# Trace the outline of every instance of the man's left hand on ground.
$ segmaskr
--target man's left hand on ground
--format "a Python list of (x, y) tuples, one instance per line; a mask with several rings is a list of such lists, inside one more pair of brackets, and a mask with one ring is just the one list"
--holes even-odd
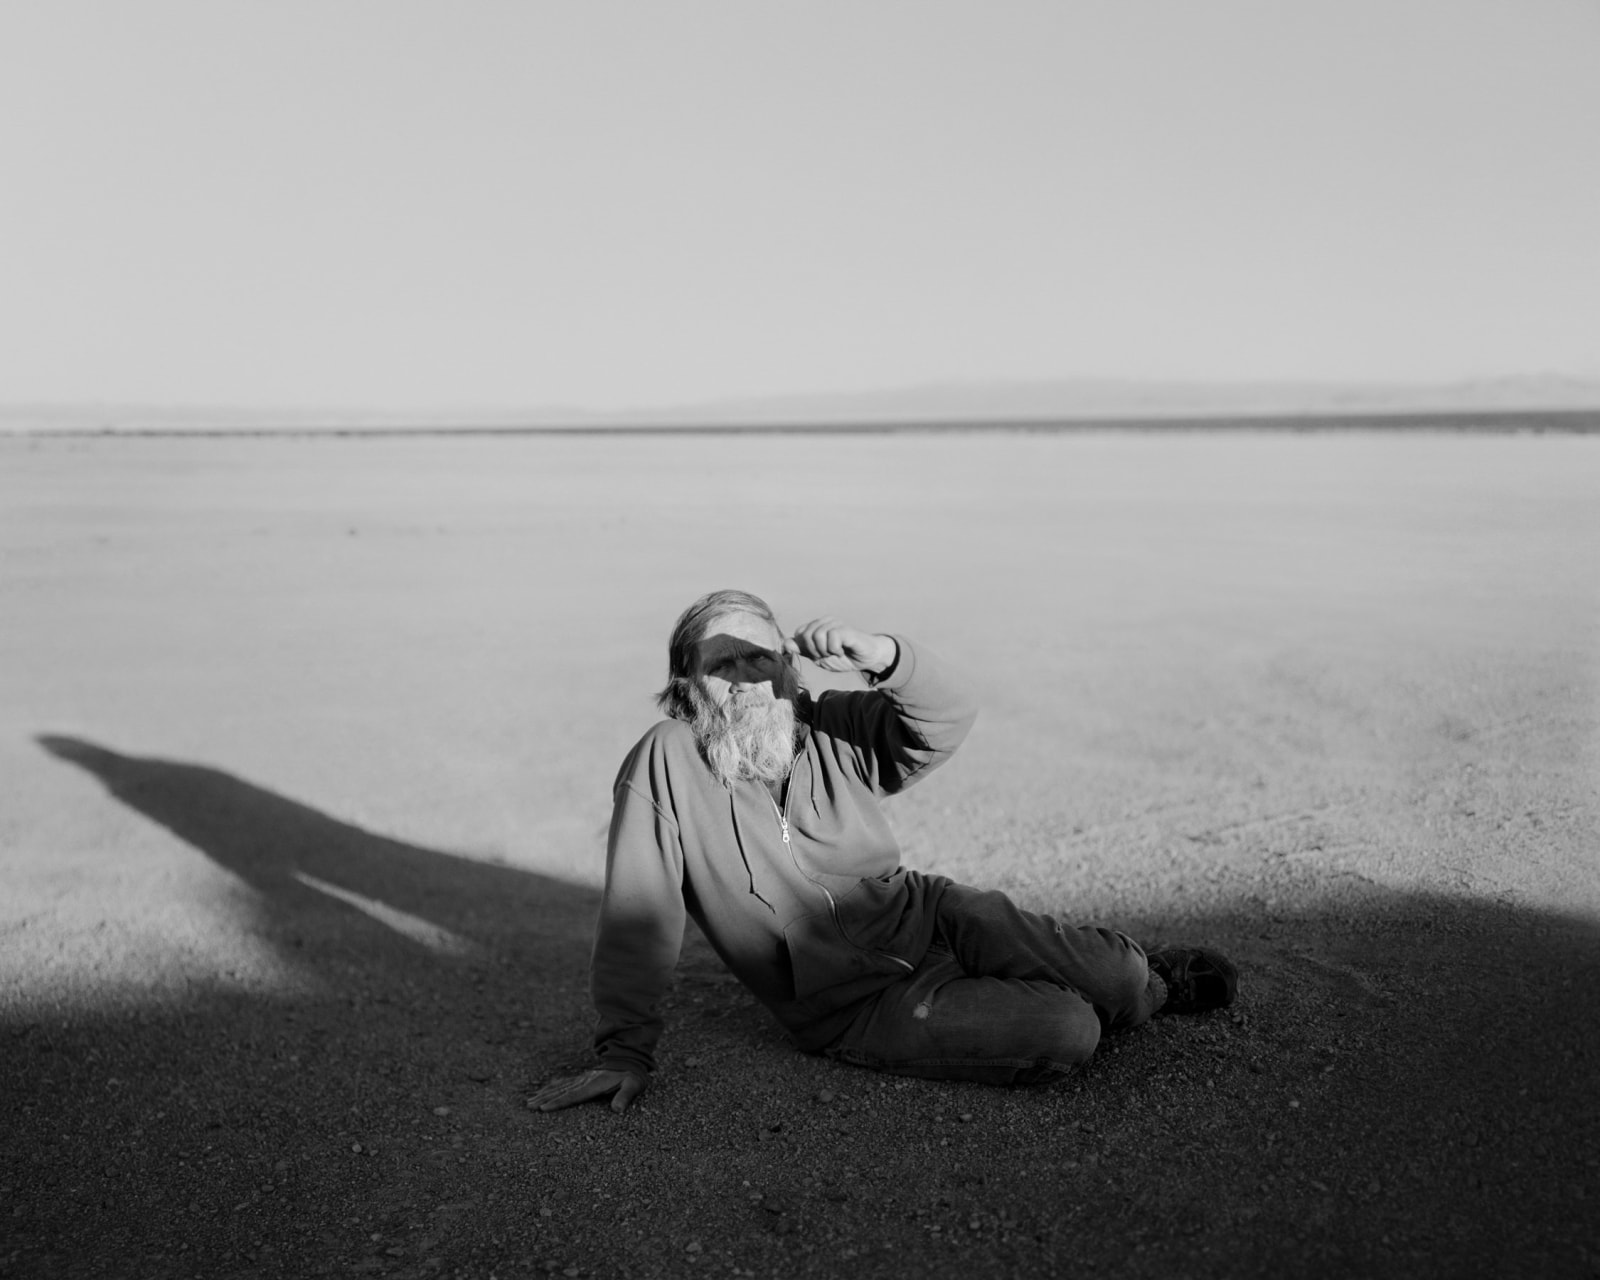
[(648, 1077), (633, 1072), (593, 1069), (578, 1076), (558, 1079), (546, 1085), (529, 1099), (528, 1108), (541, 1111), (553, 1111), (612, 1094), (611, 1109), (618, 1113), (624, 1112), (647, 1087)]
[(791, 642), (794, 650), (826, 670), (838, 671), (854, 670), (879, 675), (895, 663), (898, 651), (896, 643), (890, 636), (864, 632), (830, 616), (824, 616), (807, 623), (794, 632)]

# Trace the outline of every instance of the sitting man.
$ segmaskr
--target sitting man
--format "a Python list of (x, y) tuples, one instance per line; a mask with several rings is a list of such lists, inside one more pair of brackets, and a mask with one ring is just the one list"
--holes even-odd
[[(802, 1049), (881, 1071), (935, 1078), (1026, 1084), (1056, 1079), (1091, 1056), (1103, 1033), (1135, 1026), (1156, 1014), (1198, 1012), (1231, 1004), (1237, 987), (1235, 966), (1209, 949), (1144, 950), (1125, 935), (1105, 928), (1073, 928), (1018, 908), (1005, 896), (905, 868), (880, 802), (920, 779), (956, 751), (976, 717), (962, 682), (934, 654), (902, 637), (865, 633), (829, 617), (813, 621), (786, 638), (767, 604), (744, 591), (718, 591), (696, 601), (680, 617), (669, 641), (669, 682), (657, 701), (669, 718), (652, 727), (625, 760), (615, 782), (605, 888), (592, 960), (598, 1068), (545, 1086), (529, 1102), (545, 1112), (607, 1095), (619, 1113), (646, 1089), (663, 1023), (656, 1009), (674, 974), (688, 912), (730, 970), (769, 1009)], [(798, 654), (831, 671), (858, 670), (870, 688), (808, 695), (794, 670)]]

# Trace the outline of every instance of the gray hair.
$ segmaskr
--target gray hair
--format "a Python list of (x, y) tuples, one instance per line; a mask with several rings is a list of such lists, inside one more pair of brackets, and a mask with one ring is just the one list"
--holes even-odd
[(657, 706), (667, 717), (693, 723), (695, 716), (695, 708), (690, 696), (693, 674), (694, 649), (715, 621), (732, 614), (750, 614), (764, 619), (781, 633), (782, 629), (773, 611), (765, 601), (748, 592), (735, 589), (722, 589), (705, 594), (687, 607), (679, 617), (671, 634), (668, 651), (669, 681), (656, 697)]

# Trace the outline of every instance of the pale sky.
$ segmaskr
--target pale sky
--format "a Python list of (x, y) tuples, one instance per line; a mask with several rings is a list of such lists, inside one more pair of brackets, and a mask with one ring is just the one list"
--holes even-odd
[(396, 409), (573, 405), (604, 409), (940, 382), (1079, 378), (1424, 381), (1539, 373), (1600, 377), (1600, 3), (1595, 0), (1210, 0), (725, 3), (441, 0), (4, 0), (0, 5), (0, 403), (97, 401)]

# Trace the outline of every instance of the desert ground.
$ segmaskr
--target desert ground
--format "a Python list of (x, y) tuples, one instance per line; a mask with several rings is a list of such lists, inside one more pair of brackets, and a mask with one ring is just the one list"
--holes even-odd
[[(1591, 1276), (1600, 1271), (1600, 438), (1591, 436), (1224, 432), (1180, 434), (150, 439), (0, 437), (0, 1277), (498, 1276)], [(971, 672), (984, 711), (958, 757), (891, 805), (909, 865), (1009, 891), (1026, 907), (1120, 927), (1146, 943), (1209, 939), (1242, 966), (1236, 1007), (1117, 1036), (1067, 1082), (1029, 1091), (886, 1078), (797, 1053), (694, 935), (687, 940), (654, 1087), (632, 1111), (528, 1112), (529, 1092), (588, 1052), (587, 966), (615, 768), (653, 718), (670, 622), (691, 597), (719, 585), (756, 590), (792, 625), (822, 612), (913, 636)]]

